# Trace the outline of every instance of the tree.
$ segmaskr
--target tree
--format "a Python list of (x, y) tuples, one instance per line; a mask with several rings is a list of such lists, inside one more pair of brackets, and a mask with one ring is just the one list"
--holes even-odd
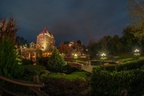
[(138, 39), (139, 46), (143, 47), (141, 48), (144, 49), (144, 0), (129, 0), (129, 13), (130, 19), (132, 23), (133, 27), (130, 29), (133, 29), (135, 31), (134, 35), (136, 39)]
[(121, 38), (117, 35), (113, 35), (115, 36), (111, 37), (111, 44), (109, 46), (111, 50), (110, 49), (111, 53), (115, 54), (120, 53), (124, 51), (124, 50), (123, 46), (124, 48)]
[(0, 42), (1, 42), (4, 36), (9, 36), (7, 37), (11, 40), (10, 41), (15, 43), (16, 34), (17, 30), (17, 28), (15, 28), (16, 23), (14, 19), (12, 18), (8, 19), (0, 19)]
[(13, 18), (8, 19), (10, 20), (6, 19), (1, 19), (0, 24), (0, 75), (6, 76), (9, 77), (17, 78), (21, 76), (22, 76), (23, 72), (22, 68), (19, 64), (19, 57), (18, 53), (15, 48), (15, 38), (17, 29), (15, 27), (15, 22)]
[(144, 1), (142, 0), (129, 0), (129, 12), (130, 20), (131, 20), (133, 24), (140, 24), (144, 23)]
[(64, 65), (66, 65), (66, 64), (63, 57), (61, 56), (57, 48), (55, 48), (48, 62), (47, 63), (47, 69), (51, 71), (58, 72), (62, 71)]
[(27, 39), (26, 41), (23, 37), (17, 36), (16, 39), (16, 41), (19, 46), (23, 46), (23, 45), (27, 44)]
[(72, 52), (73, 49), (72, 48), (68, 46), (68, 44), (61, 43), (58, 48), (58, 49), (60, 53), (64, 53), (66, 56), (70, 56)]
[[(142, 44), (144, 36), (144, 0), (129, 0), (129, 16), (131, 21), (131, 25), (126, 28), (123, 33), (124, 33), (124, 37), (126, 35), (128, 43), (131, 42), (135, 41), (135, 43), (137, 43)], [(130, 39), (129, 37), (130, 37), (132, 38)], [(129, 36), (127, 35), (131, 35)]]
[(141, 32), (143, 32), (143, 29), (139, 28), (139, 26), (132, 25), (130, 26), (129, 26), (123, 30), (123, 39), (125, 39), (124, 43), (125, 42), (126, 43), (125, 46), (127, 46), (128, 49), (130, 49), (134, 46), (141, 46), (144, 39), (143, 40), (144, 36), (140, 35), (137, 35)]
[(135, 34), (134, 35), (138, 38), (142, 40), (144, 36), (144, 0), (129, 0), (129, 14), (132, 25), (135, 25), (133, 26), (134, 30), (136, 30)]
[(82, 45), (82, 44), (81, 40), (77, 40), (77, 44)]
[(90, 53), (90, 58), (93, 58), (99, 53), (97, 52), (101, 50), (101, 46), (100, 45), (97, 41), (91, 40), (90, 39), (88, 46), (87, 45), (88, 51), (89, 55)]
[(18, 58), (19, 58), (19, 56), (15, 48), (14, 43), (11, 43), (9, 38), (5, 36), (2, 40), (0, 44), (0, 75), (7, 76), (5, 77), (17, 78), (17, 79), (23, 75), (23, 69), (19, 63), (20, 62)]

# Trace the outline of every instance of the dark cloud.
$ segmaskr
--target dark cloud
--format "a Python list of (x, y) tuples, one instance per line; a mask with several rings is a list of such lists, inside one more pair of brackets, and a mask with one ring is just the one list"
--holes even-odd
[(32, 41), (36, 42), (36, 36), (39, 32), (43, 30), (44, 27), (48, 27), (49, 30), (54, 34), (56, 41), (57, 45), (61, 42), (65, 41), (76, 40), (82, 40), (86, 45), (89, 40), (94, 39), (98, 39), (103, 36), (106, 35), (112, 35), (116, 34), (121, 35), (123, 29), (127, 24), (128, 23), (127, 0), (40, 0), (22, 0), (24, 1), (18, 0), (3, 0), (0, 4), (0, 17), (8, 17), (12, 16), (17, 20), (19, 29), (20, 29), (18, 34), (21, 35), (30, 42)]

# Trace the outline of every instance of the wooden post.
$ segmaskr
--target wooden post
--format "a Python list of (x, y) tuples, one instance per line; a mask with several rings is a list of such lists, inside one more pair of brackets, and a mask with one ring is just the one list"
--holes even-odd
[[(37, 75), (33, 75), (33, 82), (36, 83), (40, 83), (39, 78), (40, 77), (36, 74)], [(40, 96), (39, 92), (36, 91), (41, 89), (39, 88), (32, 88), (33, 91), (35, 91), (35, 95), (38, 96)], [(34, 90), (35, 89), (37, 90)]]
[(0, 88), (0, 96), (4, 95), (3, 94), (2, 90)]
[(36, 83), (40, 83), (39, 76), (37, 75), (33, 75), (33, 82)]
[(127, 96), (128, 95), (127, 90), (122, 90), (120, 96)]

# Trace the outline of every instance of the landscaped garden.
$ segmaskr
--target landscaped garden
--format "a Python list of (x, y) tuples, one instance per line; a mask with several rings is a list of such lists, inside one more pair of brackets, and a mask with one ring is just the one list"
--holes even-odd
[[(0, 88), (3, 92), (4, 96), (10, 96), (9, 92), (10, 93), (14, 92), (24, 94), (34, 95), (37, 92), (42, 92), (46, 93), (51, 96), (118, 96), (124, 92), (130, 96), (142, 96), (144, 93), (144, 84), (143, 80), (144, 76), (144, 57), (142, 53), (141, 55), (137, 48), (138, 53), (134, 54), (130, 53), (126, 53), (126, 52), (121, 55), (112, 56), (108, 56), (104, 53), (102, 53), (101, 57), (93, 58), (92, 60), (88, 59), (84, 59), (84, 60), (77, 58), (73, 61), (71, 60), (66, 62), (59, 52), (57, 48), (55, 47), (50, 57), (45, 57), (37, 58), (37, 61), (35, 62), (21, 58), (18, 51), (15, 47), (15, 34), (16, 30), (10, 26), (12, 24), (7, 24), (7, 31), (3, 31), (0, 29), (1, 32), (4, 32), (0, 38), (0, 76), (2, 80), (0, 83)], [(93, 70), (91, 72), (83, 70), (81, 66), (89, 67), (86, 65), (92, 65)], [(34, 86), (40, 86), (36, 90)], [(14, 21), (11, 18), (9, 23)], [(88, 62), (91, 61), (91, 64)], [(19, 85), (16, 84), (19, 83)]]

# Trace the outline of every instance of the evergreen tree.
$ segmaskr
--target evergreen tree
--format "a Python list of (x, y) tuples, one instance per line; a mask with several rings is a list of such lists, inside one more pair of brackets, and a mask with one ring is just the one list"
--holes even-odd
[(56, 47), (53, 51), (52, 55), (47, 63), (47, 69), (51, 71), (58, 72), (62, 71), (64, 65), (66, 64), (63, 57), (62, 57)]
[(12, 77), (17, 79), (21, 76), (22, 76), (23, 72), (22, 68), (23, 69), (19, 64), (19, 57), (18, 53), (15, 48), (15, 40), (17, 29), (15, 28), (15, 24), (16, 24), (14, 19), (12, 18), (8, 19), (0, 19), (0, 75), (2, 75), (8, 77)]
[(17, 64), (19, 63), (18, 57), (19, 59), (19, 56), (15, 48), (14, 43), (10, 42), (10, 39), (9, 38), (5, 36), (2, 40), (1, 44), (0, 45), (0, 75), (7, 76), (5, 77), (19, 78), (21, 75), (22, 77), (23, 71), (21, 65)]

